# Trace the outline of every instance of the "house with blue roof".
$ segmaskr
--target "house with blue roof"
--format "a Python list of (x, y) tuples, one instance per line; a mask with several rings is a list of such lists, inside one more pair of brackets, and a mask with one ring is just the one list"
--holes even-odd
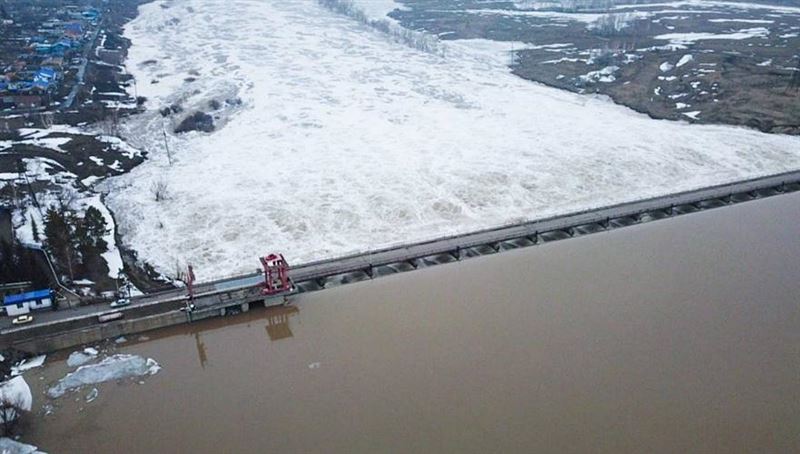
[(34, 87), (38, 88), (44, 91), (48, 90), (55, 84), (58, 73), (52, 68), (48, 67), (42, 67), (34, 74), (32, 83)]
[(3, 305), (7, 315), (13, 317), (30, 313), (33, 310), (40, 310), (52, 308), (54, 296), (52, 290), (47, 289), (13, 295), (9, 295), (4, 298)]
[(95, 20), (99, 18), (100, 14), (98, 10), (93, 8), (90, 8), (82, 13), (82, 16), (86, 19), (91, 20)]

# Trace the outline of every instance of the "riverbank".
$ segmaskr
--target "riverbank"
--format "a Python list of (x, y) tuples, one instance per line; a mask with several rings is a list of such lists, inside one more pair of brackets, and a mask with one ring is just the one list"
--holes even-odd
[(103, 19), (82, 54), (84, 62), (79, 81), (75, 83), (68, 103), (52, 111), (3, 116), (0, 120), (0, 202), (14, 212), (15, 237), (21, 242), (39, 246), (43, 245), (46, 213), (49, 208), (80, 218), (90, 206), (99, 209), (108, 230), (105, 240), (109, 250), (90, 257), (80, 257), (81, 265), (78, 269), (56, 260), (58, 271), (74, 287), (73, 282), (80, 282), (81, 291), (92, 299), (116, 291), (118, 273), (123, 268), (137, 287), (146, 290), (163, 287), (166, 282), (137, 260), (134, 251), (120, 250), (116, 224), (113, 214), (104, 206), (102, 184), (106, 179), (129, 172), (147, 158), (148, 152), (129, 146), (119, 126), (125, 118), (142, 112), (145, 99), (136, 94), (135, 81), (124, 65), (131, 42), (123, 36), (125, 25), (136, 17), (140, 5), (146, 1), (108, 1), (100, 11)]
[(720, 2), (646, 1), (633, 3), (621, 1), (587, 2), (453, 2), (446, 0), (397, 0), (398, 9), (390, 15), (407, 28), (426, 31), (448, 43), (461, 43), (481, 49), (495, 49), (493, 57), (501, 60), (520, 77), (553, 87), (578, 93), (607, 95), (615, 102), (657, 119), (681, 120), (694, 123), (740, 125), (771, 133), (800, 135), (800, 109), (796, 103), (800, 92), (800, 56), (795, 52), (800, 44), (800, 8), (773, 2)]
[[(134, 381), (100, 384), (94, 401), (86, 402), (91, 386), (51, 402), (41, 393), (70, 370), (65, 363), (69, 350), (49, 357), (45, 367), (29, 375), (37, 420), (23, 440), (49, 452), (114, 452), (123, 444), (127, 452), (249, 452), (262, 450), (297, 452), (434, 451), (501, 452), (795, 452), (800, 446), (793, 423), (800, 413), (797, 400), (785, 398), (798, 394), (796, 337), (800, 324), (796, 316), (800, 246), (796, 238), (796, 221), (800, 215), (800, 196), (792, 194), (521, 250), (300, 296), (291, 310), (252, 311), (246, 315), (157, 331), (113, 345), (114, 352), (153, 358), (164, 368), (141, 385)], [(51, 414), (42, 416), (47, 404), (53, 405)]]

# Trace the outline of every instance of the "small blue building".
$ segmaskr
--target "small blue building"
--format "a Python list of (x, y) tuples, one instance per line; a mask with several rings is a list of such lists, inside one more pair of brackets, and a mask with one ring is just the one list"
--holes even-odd
[(38, 88), (45, 91), (50, 89), (55, 82), (57, 78), (58, 73), (52, 68), (46, 67), (42, 67), (35, 73), (33, 79), (33, 83), (34, 87)]
[(15, 316), (26, 314), (34, 310), (38, 310), (51, 308), (53, 304), (53, 293), (50, 289), (46, 289), (25, 293), (6, 296), (4, 300), (3, 306), (8, 316), (17, 317)]

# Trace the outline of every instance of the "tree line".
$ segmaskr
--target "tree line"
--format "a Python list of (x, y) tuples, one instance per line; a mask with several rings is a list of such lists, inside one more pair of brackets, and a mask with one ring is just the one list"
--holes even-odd
[[(85, 275), (98, 257), (103, 253), (108, 251), (108, 244), (104, 238), (108, 231), (108, 227), (105, 218), (97, 208), (90, 206), (81, 218), (73, 209), (61, 207), (50, 207), (45, 214), (44, 237), (45, 248), (68, 276), (73, 281), (77, 275)], [(33, 230), (34, 240), (39, 241), (37, 227), (33, 223)]]

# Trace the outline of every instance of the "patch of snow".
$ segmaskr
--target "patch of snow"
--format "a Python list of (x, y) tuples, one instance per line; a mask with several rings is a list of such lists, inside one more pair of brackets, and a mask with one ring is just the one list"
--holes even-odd
[(708, 22), (717, 23), (729, 23), (733, 22), (738, 23), (766, 24), (771, 24), (775, 22), (772, 20), (750, 19), (741, 19), (733, 18), (729, 19), (721, 18), (719, 19), (708, 19)]
[(610, 83), (616, 80), (614, 74), (620, 68), (617, 66), (608, 66), (599, 70), (591, 71), (584, 75), (580, 75), (578, 78), (584, 82), (593, 82)]
[(677, 109), (682, 109), (687, 108), (692, 106), (689, 104), (679, 102), (675, 104)]
[(757, 66), (769, 66), (772, 64), (773, 60), (772, 59), (768, 59), (762, 62), (757, 64)]
[[(32, 394), (29, 386), (23, 377), (17, 376), (7, 381), (0, 383), (0, 400), (11, 402), (23, 410), (30, 411), (32, 407)], [(17, 416), (13, 409), (9, 409), (9, 412), (6, 416), (10, 419), (16, 419)]]
[(109, 210), (102, 201), (100, 195), (93, 195), (85, 200), (86, 206), (92, 206), (98, 210), (103, 216), (107, 224), (107, 229), (104, 239), (108, 246), (108, 250), (102, 254), (102, 258), (106, 261), (109, 270), (108, 272), (110, 277), (117, 278), (120, 270), (123, 269), (123, 263), (120, 252), (117, 245), (114, 233), (115, 231), (115, 221)]
[(48, 137), (40, 138), (36, 138), (28, 139), (20, 141), (18, 143), (37, 147), (50, 149), (62, 153), (66, 153), (66, 151), (60, 147), (70, 142), (73, 138), (57, 137)]
[(680, 60), (677, 62), (676, 67), (681, 67), (693, 61), (693, 57), (691, 54), (687, 54), (683, 56), (682, 56)]
[(796, 33), (787, 33), (789, 34), (785, 34), (779, 35), (779, 38), (785, 39), (790, 38), (795, 38), (799, 36), (800, 36), (800, 34)]
[(706, 40), (742, 40), (761, 37), (765, 37), (769, 35), (769, 31), (767, 28), (759, 27), (758, 28), (742, 29), (735, 32), (727, 33), (708, 33), (704, 32), (684, 33), (675, 33), (658, 35), (653, 37), (653, 39), (670, 41), (673, 44), (684, 45), (691, 44), (697, 41)]
[(557, 50), (574, 46), (574, 43), (552, 43), (554, 44), (533, 45), (529, 45), (525, 48), (532, 49)]
[(31, 369), (41, 367), (44, 363), (47, 355), (37, 355), (39, 356), (20, 361), (16, 366), (12, 367), (11, 372), (12, 375), (19, 375), (26, 371)]
[(141, 150), (136, 149), (126, 142), (117, 137), (104, 135), (98, 135), (96, 138), (98, 141), (110, 144), (113, 149), (120, 152), (124, 156), (129, 159), (132, 159), (136, 157), (141, 156)]
[(106, 358), (97, 364), (85, 365), (80, 367), (74, 372), (68, 374), (46, 392), (50, 398), (59, 398), (69, 391), (88, 385), (101, 383), (109, 381), (141, 376), (154, 375), (161, 369), (155, 360), (135, 355), (123, 354), (118, 354)]
[(682, 113), (684, 115), (692, 119), (695, 119), (695, 121), (701, 112), (702, 111), (700, 111), (694, 111), (690, 112), (686, 112)]
[[(613, 10), (636, 9), (645, 6), (649, 8), (662, 7), (676, 8), (688, 6), (703, 9), (720, 7), (732, 9), (748, 10), (752, 9), (761, 10), (761, 9), (785, 13), (800, 13), (800, 8), (791, 6), (783, 6), (755, 3), (706, 0), (678, 0), (678, 1), (658, 3), (648, 3), (645, 5), (635, 2), (631, 4), (616, 5), (610, 8)], [(685, 12), (693, 13), (702, 12), (704, 11), (690, 10)], [(705, 12), (717, 14), (718, 11), (711, 10)], [(669, 11), (675, 12), (673, 9)]]
[(551, 60), (542, 61), (540, 64), (556, 64), (564, 62), (584, 62), (588, 63), (589, 62), (585, 59), (578, 58), (562, 57), (562, 58)]
[(97, 176), (89, 176), (80, 181), (83, 185), (87, 187), (91, 187), (96, 183), (101, 180), (102, 180), (103, 177)]
[(674, 65), (668, 62), (664, 62), (660, 64), (659, 68), (661, 72), (666, 72), (671, 71), (674, 67)]

